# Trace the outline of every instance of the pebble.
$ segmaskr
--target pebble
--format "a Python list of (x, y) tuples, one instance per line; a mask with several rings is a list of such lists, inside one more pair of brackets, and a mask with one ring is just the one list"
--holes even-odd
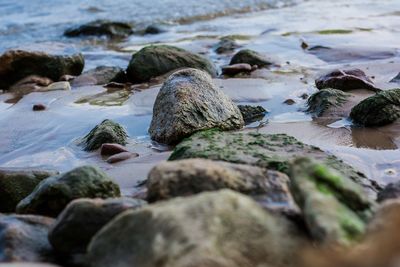
[(34, 104), (32, 109), (34, 110), (32, 111), (42, 111), (46, 109), (46, 106), (42, 104)]

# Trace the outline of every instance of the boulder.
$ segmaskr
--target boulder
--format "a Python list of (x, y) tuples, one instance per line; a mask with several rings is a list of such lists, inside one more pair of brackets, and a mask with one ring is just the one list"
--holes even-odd
[(125, 71), (121, 68), (117, 67), (103, 66), (99, 66), (94, 69), (89, 70), (85, 72), (81, 75), (75, 78), (72, 82), (73, 86), (96, 85), (102, 85), (107, 84), (111, 82), (126, 82), (126, 75)]
[(286, 267), (295, 266), (296, 259), (295, 254), (299, 248), (299, 240), (290, 223), (283, 218), (275, 216), (264, 210), (256, 203), (243, 195), (227, 190), (205, 193), (191, 197), (181, 198), (146, 206), (135, 211), (126, 211), (114, 219), (95, 235), (88, 248), (88, 256), (91, 266), (102, 267), (111, 266), (117, 262), (119, 267), (131, 266), (142, 267), (148, 266), (167, 267), (189, 267), (196, 266), (219, 267), (242, 267), (265, 266)]
[(137, 199), (118, 198), (116, 199), (78, 199), (71, 202), (63, 211), (52, 226), (49, 232), (49, 241), (56, 251), (62, 254), (85, 253), (87, 246), (92, 238), (99, 230), (116, 216), (126, 210), (138, 208), (145, 204), (145, 202)]
[(95, 20), (97, 21), (90, 22), (86, 24), (74, 28), (68, 29), (63, 34), (68, 37), (89, 36), (106, 36), (112, 38), (123, 38), (128, 36), (133, 33), (132, 26), (127, 23), (121, 22), (117, 22), (105, 20)]
[(96, 126), (81, 140), (81, 144), (84, 146), (84, 150), (88, 151), (92, 151), (100, 148), (103, 144), (108, 143), (114, 143), (122, 145), (127, 145), (127, 139), (128, 135), (123, 127), (119, 124), (111, 120), (106, 119)]
[(242, 105), (238, 105), (238, 107), (243, 117), (244, 121), (246, 125), (258, 121), (262, 120), (265, 116), (268, 111), (261, 106)]
[(81, 166), (61, 175), (48, 178), (40, 182), (33, 192), (19, 203), (17, 207), (17, 212), (24, 214), (31, 214), (46, 215), (52, 217), (56, 217), (72, 200), (80, 198), (105, 198), (120, 197), (120, 190), (118, 185), (102, 171), (97, 168), (90, 166)]
[(15, 209), (18, 203), (32, 192), (39, 183), (44, 179), (57, 174), (57, 172), (53, 171), (34, 169), (8, 168), (0, 168), (0, 213), (10, 213), (15, 212)]
[(66, 55), (53, 55), (41, 52), (18, 50), (9, 50), (0, 56), (0, 89), (7, 89), (14, 84), (23, 79), (31, 75), (35, 75), (48, 78), (54, 81), (58, 81), (62, 76), (67, 74), (72, 75), (80, 75), (84, 66), (84, 59), (82, 54)]
[(307, 112), (311, 113), (317, 117), (323, 116), (325, 112), (331, 109), (339, 108), (343, 106), (343, 104), (347, 102), (350, 95), (340, 90), (334, 89), (328, 88), (330, 89), (322, 89), (309, 97), (307, 101)]
[(48, 233), (50, 226), (53, 222), (53, 219), (41, 216), (25, 215), (0, 215), (0, 246), (1, 250), (0, 257), (0, 262), (39, 262), (50, 261), (53, 259), (52, 252), (52, 248), (47, 238)]
[(233, 56), (230, 62), (230, 66), (231, 65), (242, 63), (246, 63), (252, 66), (257, 66), (261, 68), (267, 67), (273, 65), (274, 65), (274, 63), (263, 55), (255, 51), (247, 49), (242, 49), (244, 50), (241, 50)]
[(166, 45), (151, 45), (142, 49), (133, 55), (127, 69), (127, 74), (128, 78), (131, 82), (138, 83), (149, 81), (152, 78), (163, 75), (175, 70), (183, 68), (193, 68), (205, 71), (214, 77), (217, 72), (214, 65), (207, 59), (203, 57), (180, 48)]
[(158, 142), (169, 144), (173, 144), (178, 142), (195, 132), (201, 130), (213, 128), (218, 128), (225, 130), (239, 129), (243, 127), (244, 123), (242, 116), (239, 110), (229, 97), (222, 92), (213, 82), (210, 76), (206, 73), (202, 71), (194, 69), (185, 69), (176, 72), (167, 79), (158, 93), (153, 110), (153, 116), (149, 131), (152, 139)]
[(390, 90), (386, 90), (369, 97), (362, 101), (351, 110), (350, 117), (355, 123), (365, 126), (381, 126), (395, 122), (400, 116), (400, 89), (394, 89)]

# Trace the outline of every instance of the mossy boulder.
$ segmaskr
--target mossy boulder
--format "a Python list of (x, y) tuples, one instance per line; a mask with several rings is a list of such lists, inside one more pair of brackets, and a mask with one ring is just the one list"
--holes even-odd
[(111, 21), (107, 20), (97, 20), (74, 28), (68, 29), (63, 34), (68, 37), (89, 36), (105, 36), (113, 38), (123, 38), (128, 36), (133, 33), (132, 27), (129, 23)]
[(241, 50), (233, 56), (230, 62), (230, 65), (238, 64), (242, 63), (246, 63), (252, 66), (253, 66), (257, 65), (260, 69), (261, 68), (267, 67), (273, 65), (275, 64), (269, 59), (263, 55), (255, 51), (248, 49), (244, 49), (242, 50)]
[(222, 267), (242, 267), (265, 266), (286, 267), (295, 266), (296, 259), (295, 254), (298, 250), (300, 242), (291, 225), (287, 220), (263, 210), (258, 204), (246, 196), (227, 190), (204, 193), (191, 197), (179, 198), (146, 206), (135, 211), (127, 211), (120, 215), (104, 227), (92, 240), (88, 248), (88, 256), (91, 266), (102, 267), (111, 266), (117, 262), (119, 267), (135, 266), (140, 267), (150, 266), (165, 267), (215, 266)]
[(54, 249), (59, 253), (68, 255), (75, 253), (85, 253), (87, 246), (94, 235), (106, 224), (119, 214), (127, 210), (139, 208), (145, 204), (145, 201), (141, 200), (124, 198), (117, 198), (115, 199), (77, 199), (68, 204), (68, 205), (58, 217), (52, 226), (49, 232), (49, 240)]
[(338, 108), (342, 107), (344, 103), (347, 102), (350, 95), (340, 90), (334, 89), (328, 88), (330, 89), (323, 89), (315, 93), (308, 98), (307, 103), (307, 112), (311, 113), (318, 117), (323, 116), (325, 112), (331, 109)]
[(366, 223), (371, 216), (374, 204), (364, 192), (361, 186), (360, 186), (350, 179), (322, 163), (315, 162), (309, 158), (296, 158), (291, 166), (291, 189), (292, 194), (303, 213), (303, 216), (311, 234), (315, 239), (323, 243), (327, 243), (332, 242), (344, 245), (349, 245), (359, 240), (362, 236), (366, 227)]
[(383, 91), (365, 99), (353, 108), (350, 114), (350, 118), (356, 123), (365, 126), (381, 126), (389, 124), (395, 122), (400, 116), (400, 89), (393, 89), (389, 90)]
[(261, 106), (243, 105), (238, 105), (238, 107), (243, 117), (244, 121), (246, 125), (258, 121), (262, 120), (268, 112), (266, 109)]
[(346, 164), (334, 156), (326, 153), (316, 147), (304, 144), (293, 137), (283, 134), (264, 134), (253, 132), (223, 132), (216, 129), (202, 131), (194, 134), (177, 145), (170, 157), (169, 160), (173, 160), (193, 158), (202, 158), (254, 165), (261, 167), (279, 171), (284, 173), (289, 174), (290, 161), (299, 156), (304, 156), (314, 158), (337, 170), (345, 176), (362, 185), (367, 192), (370, 193), (371, 197), (376, 197), (376, 193), (379, 189), (376, 184), (367, 179), (365, 175)]
[(73, 75), (75, 76), (80, 75), (84, 67), (84, 59), (82, 54), (64, 55), (53, 55), (43, 52), (39, 52), (19, 50), (9, 50), (0, 56), (0, 89), (7, 89), (22, 79), (31, 75), (35, 75), (48, 78), (54, 81), (58, 81), (63, 75)]
[(53, 171), (42, 170), (36, 169), (27, 169), (5, 168), (0, 168), (0, 213), (10, 213), (15, 212), (15, 209), (18, 203), (32, 192), (39, 183), (44, 179), (57, 174), (57, 172)]
[(126, 145), (128, 136), (125, 129), (119, 124), (111, 120), (106, 119), (101, 123), (93, 128), (83, 139), (80, 143), (84, 146), (84, 150), (88, 151), (92, 151), (101, 148), (102, 144), (109, 143), (114, 143), (122, 145)]
[(210, 76), (205, 72), (195, 69), (185, 69), (176, 72), (167, 79), (158, 93), (153, 109), (153, 115), (149, 131), (152, 139), (161, 143), (170, 144), (174, 144), (186, 137), (197, 131), (216, 127), (225, 130), (239, 129), (243, 127), (244, 123), (242, 116), (238, 108), (227, 95), (220, 90), (213, 82)]
[(193, 68), (205, 71), (214, 77), (217, 72), (215, 66), (207, 59), (201, 56), (177, 47), (165, 45), (151, 45), (142, 49), (133, 55), (127, 69), (127, 74), (128, 78), (131, 82), (138, 83), (149, 81), (152, 78), (163, 75), (175, 70), (183, 68)]
[(33, 192), (19, 203), (17, 207), (17, 213), (24, 214), (35, 214), (56, 217), (72, 200), (80, 198), (111, 198), (120, 196), (120, 190), (118, 185), (102, 171), (100, 169), (90, 166), (82, 166), (60, 175), (48, 178), (40, 182)]

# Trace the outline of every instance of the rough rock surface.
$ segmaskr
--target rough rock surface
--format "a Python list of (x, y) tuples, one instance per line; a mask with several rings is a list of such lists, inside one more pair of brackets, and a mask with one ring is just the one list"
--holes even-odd
[(322, 116), (328, 109), (335, 108), (339, 108), (349, 99), (350, 95), (340, 90), (334, 89), (323, 89), (315, 93), (308, 98), (307, 103), (307, 112), (311, 113), (318, 117)]
[(88, 166), (81, 166), (61, 175), (48, 178), (39, 183), (32, 193), (20, 202), (17, 207), (17, 213), (46, 215), (52, 217), (56, 217), (72, 200), (80, 198), (105, 198), (120, 197), (120, 190), (118, 185), (102, 171), (94, 167)]
[(208, 59), (180, 48), (164, 45), (153, 46), (148, 46), (133, 54), (132, 58), (127, 69), (127, 73), (128, 79), (132, 82), (138, 83), (145, 82), (155, 77), (168, 73), (177, 69), (186, 68), (193, 68), (202, 70), (208, 72), (213, 78), (217, 74), (215, 67)]
[(97, 20), (92, 22), (82, 25), (78, 27), (69, 29), (64, 32), (64, 35), (69, 37), (88, 36), (105, 36), (115, 38), (123, 38), (128, 36), (133, 33), (132, 27), (128, 23), (108, 21), (109, 20)]
[(230, 66), (231, 65), (242, 63), (246, 63), (252, 66), (256, 65), (260, 68), (267, 67), (275, 64), (272, 62), (263, 55), (255, 51), (247, 49), (242, 49), (244, 50), (241, 50), (233, 56), (230, 62)]
[(362, 101), (357, 105), (353, 108), (350, 114), (350, 118), (356, 123), (365, 126), (380, 126), (392, 123), (396, 121), (400, 116), (400, 89), (394, 89), (390, 90), (383, 91), (373, 96), (369, 97)]
[(158, 93), (153, 110), (153, 116), (149, 131), (152, 139), (161, 143), (172, 144), (176, 143), (195, 132), (201, 130), (213, 128), (219, 128), (223, 130), (229, 130), (243, 128), (244, 122), (242, 116), (239, 110), (229, 97), (216, 87), (211, 78), (208, 74), (202, 71), (194, 69), (185, 69), (176, 72), (168, 78)]
[(392, 199), (399, 199), (400, 197), (400, 182), (394, 182), (396, 183), (391, 183), (389, 184), (382, 190), (378, 193), (377, 201), (380, 202), (381, 202)]
[(261, 106), (242, 105), (238, 105), (238, 107), (243, 117), (244, 121), (246, 125), (252, 123), (256, 121), (259, 121), (263, 119), (268, 111)]
[(145, 202), (141, 200), (124, 198), (119, 198), (115, 199), (78, 199), (71, 202), (63, 211), (52, 226), (49, 232), (49, 240), (51, 244), (57, 252), (65, 254), (80, 253), (85, 253), (87, 246), (91, 239), (99, 230), (116, 216), (124, 211), (137, 208), (145, 204)]
[(17, 82), (31, 75), (35, 75), (48, 78), (54, 81), (58, 81), (62, 75), (80, 75), (84, 66), (84, 59), (82, 54), (66, 55), (53, 55), (42, 52), (35, 52), (20, 50), (9, 50), (0, 56), (0, 89), (7, 89)]
[(210, 193), (203, 193), (194, 197), (180, 198), (147, 206), (135, 211), (127, 211), (120, 215), (104, 227), (92, 240), (88, 249), (88, 255), (92, 266), (101, 267), (112, 266), (117, 260), (119, 267), (135, 266), (140, 267), (152, 266), (163, 267), (191, 267), (196, 266), (219, 267), (243, 267), (266, 266), (284, 267), (292, 266), (298, 247), (298, 236), (293, 233), (289, 222), (283, 218), (275, 216), (264, 210), (256, 203), (243, 195), (226, 190)]
[(107, 84), (111, 82), (126, 82), (127, 79), (125, 71), (121, 68), (117, 67), (99, 66), (94, 69), (89, 70), (85, 72), (81, 75), (75, 78), (72, 82), (72, 86), (95, 85), (102, 85)]

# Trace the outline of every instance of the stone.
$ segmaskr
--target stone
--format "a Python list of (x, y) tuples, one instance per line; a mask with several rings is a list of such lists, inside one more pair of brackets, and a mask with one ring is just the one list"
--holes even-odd
[(390, 83), (395, 83), (399, 84), (400, 82), (400, 73), (396, 76), (391, 80), (390, 79)]
[(240, 46), (236, 41), (236, 40), (230, 37), (222, 37), (218, 43), (215, 48), (215, 52), (218, 54), (225, 54), (234, 52), (236, 49), (240, 47)]
[(360, 125), (367, 126), (381, 126), (389, 124), (395, 122), (400, 116), (400, 89), (392, 89), (383, 91), (365, 99), (358, 104), (351, 110), (350, 117), (355, 123)]
[(132, 27), (130, 24), (122, 22), (117, 22), (106, 20), (95, 20), (97, 21), (90, 22), (86, 24), (74, 28), (68, 29), (63, 34), (68, 37), (91, 36), (106, 36), (112, 38), (123, 38), (127, 37), (133, 33)]
[(134, 83), (140, 83), (148, 81), (152, 78), (163, 75), (175, 70), (183, 68), (194, 68), (208, 72), (211, 76), (215, 77), (217, 73), (215, 66), (206, 58), (177, 47), (165, 45), (153, 45), (145, 47), (133, 55), (127, 69), (127, 74), (128, 80)]
[(152, 24), (152, 25), (147, 26), (145, 30), (144, 31), (145, 34), (159, 34), (167, 32), (167, 30), (161, 26), (156, 24)]
[(296, 202), (302, 211), (304, 219), (311, 235), (314, 239), (322, 243), (333, 243), (343, 245), (351, 245), (358, 241), (364, 233), (366, 227), (366, 223), (372, 214), (374, 204), (363, 191), (362, 187), (347, 177), (319, 162), (315, 162), (309, 158), (296, 158), (291, 165), (291, 192)]
[(71, 87), (69, 82), (61, 81), (63, 82), (58, 82), (52, 83), (46, 87), (40, 88), (34, 91), (40, 92), (44, 92), (60, 90), (69, 91), (71, 90)]
[(209, 130), (198, 132), (187, 138), (177, 145), (168, 160), (176, 160), (192, 158), (201, 158), (253, 165), (290, 174), (289, 168), (291, 160), (297, 157), (301, 156), (313, 158), (320, 161), (361, 185), (371, 198), (375, 199), (376, 193), (380, 188), (377, 184), (368, 179), (365, 175), (346, 164), (334, 156), (324, 152), (317, 147), (304, 144), (293, 137), (285, 134), (263, 134), (251, 131), (243, 132), (223, 132), (216, 129)]
[(286, 99), (283, 103), (287, 105), (292, 105), (296, 104), (296, 101), (292, 99)]
[(252, 66), (256, 65), (261, 68), (262, 68), (268, 67), (274, 65), (274, 63), (263, 55), (255, 51), (247, 49), (242, 49), (244, 50), (241, 50), (233, 56), (230, 62), (230, 66), (231, 65), (242, 63), (246, 63)]
[(122, 83), (127, 81), (126, 74), (124, 70), (119, 67), (99, 66), (94, 69), (85, 72), (81, 75), (75, 78), (72, 83), (73, 86), (96, 85), (102, 85), (107, 84), (113, 82), (117, 82)]
[(244, 121), (246, 125), (258, 121), (262, 120), (265, 116), (268, 111), (261, 106), (242, 105), (238, 105), (238, 107), (243, 117)]
[(250, 65), (246, 63), (239, 63), (241, 64), (236, 64), (225, 66), (222, 67), (222, 74), (230, 76), (233, 76), (242, 73), (249, 73), (253, 70), (251, 65)]
[(54, 81), (58, 81), (60, 77), (67, 74), (72, 75), (80, 75), (84, 66), (84, 59), (82, 54), (66, 55), (53, 55), (42, 52), (38, 52), (19, 50), (9, 50), (0, 56), (0, 89), (7, 89), (17, 82), (31, 75), (35, 75), (48, 78)]
[(0, 263), (0, 267), (59, 267), (61, 266), (51, 264), (43, 263), (31, 263), (33, 262), (26, 263), (20, 262), (22, 263)]
[(101, 145), (100, 154), (103, 155), (113, 155), (118, 154), (124, 152), (129, 152), (126, 147), (123, 146), (119, 144), (113, 143), (105, 143)]
[(362, 70), (358, 69), (354, 69), (344, 70), (337, 69), (332, 71), (327, 74), (322, 76), (315, 81), (316, 86), (318, 89), (322, 89), (331, 88), (340, 90), (344, 91), (348, 91), (356, 89), (364, 89), (371, 90), (376, 92), (381, 90), (377, 88), (366, 74)]
[(88, 247), (88, 258), (92, 266), (101, 267), (112, 266), (117, 261), (119, 267), (135, 266), (140, 267), (150, 266), (165, 267), (190, 267), (194, 266), (237, 267), (266, 266), (284, 267), (296, 266), (296, 253), (301, 242), (290, 222), (282, 217), (272, 215), (246, 196), (227, 190), (204, 193), (192, 197), (178, 198), (168, 201), (146, 206), (134, 211), (126, 211), (114, 219), (95, 235)]
[(32, 108), (33, 111), (41, 111), (46, 110), (46, 106), (43, 104), (34, 104)]
[(111, 156), (107, 159), (107, 163), (109, 163), (111, 164), (126, 160), (133, 157), (137, 157), (140, 155), (136, 153), (126, 152), (122, 152)]
[(343, 106), (343, 104), (347, 102), (350, 96), (350, 95), (340, 90), (334, 89), (322, 89), (315, 93), (310, 96), (307, 101), (307, 112), (311, 113), (317, 117), (323, 116), (326, 111), (332, 108), (339, 108)]
[(44, 179), (57, 174), (57, 172), (48, 170), (33, 169), (11, 168), (0, 168), (0, 213), (10, 213), (15, 212), (15, 209), (18, 203), (32, 192), (39, 183)]
[(153, 109), (153, 116), (150, 127), (149, 132), (152, 139), (158, 142), (166, 144), (175, 144), (196, 131), (213, 128), (219, 128), (223, 130), (230, 130), (243, 128), (244, 123), (243, 118), (238, 108), (227, 95), (217, 88), (208, 74), (202, 71), (194, 69), (185, 69), (176, 72), (167, 79), (158, 93)]
[(51, 227), (48, 235), (50, 243), (58, 253), (69, 255), (75, 253), (85, 253), (87, 246), (94, 235), (106, 224), (119, 214), (127, 210), (139, 208), (145, 204), (145, 201), (136, 199), (122, 198), (118, 198), (114, 199), (77, 199), (68, 204), (68, 205), (58, 217)]
[(91, 166), (82, 166), (60, 175), (51, 177), (43, 180), (39, 183), (32, 193), (19, 202), (16, 211), (21, 214), (32, 214), (43, 215), (52, 217), (56, 217), (72, 200), (80, 198), (105, 198), (120, 197), (120, 190), (118, 185), (105, 173), (99, 169)]
[(0, 215), (0, 245), (1, 249), (0, 258), (0, 262), (40, 262), (51, 261), (53, 258), (53, 253), (52, 248), (47, 238), (48, 233), (50, 226), (53, 222), (53, 219), (41, 216), (25, 215)]
[(119, 124), (111, 120), (106, 119), (101, 123), (95, 127), (82, 139), (81, 143), (84, 147), (84, 150), (88, 151), (92, 151), (100, 148), (103, 144), (108, 143), (115, 143), (121, 145), (127, 145), (127, 139), (128, 135), (125, 129)]
[(387, 200), (400, 198), (400, 182), (394, 182), (396, 183), (391, 183), (389, 184), (382, 190), (378, 193), (377, 200), (379, 202), (383, 202)]

